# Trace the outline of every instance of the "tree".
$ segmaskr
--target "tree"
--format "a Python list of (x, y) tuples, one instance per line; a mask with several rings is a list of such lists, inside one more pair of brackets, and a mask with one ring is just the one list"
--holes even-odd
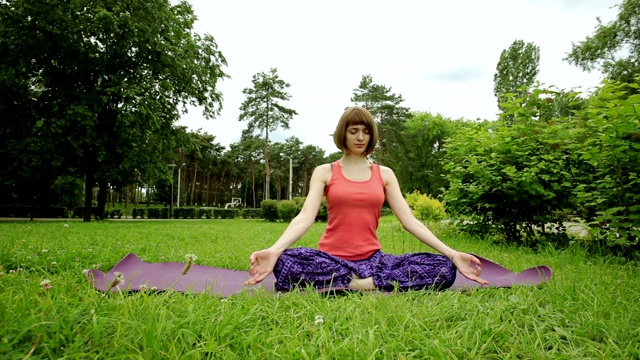
[(264, 133), (263, 154), (264, 158), (266, 178), (265, 189), (265, 198), (270, 199), (269, 189), (270, 183), (269, 152), (269, 132), (275, 131), (279, 127), (289, 130), (289, 122), (297, 112), (284, 106), (281, 102), (290, 101), (291, 95), (285, 91), (291, 85), (281, 79), (277, 73), (277, 69), (273, 68), (267, 73), (262, 72), (254, 75), (252, 80), (253, 88), (244, 88), (243, 93), (247, 96), (240, 107), (241, 114), (238, 121), (248, 121), (246, 132), (250, 134), (257, 132)]
[[(16, 91), (16, 96), (1, 100), (0, 114), (20, 124), (17, 133), (27, 140), (11, 162), (19, 163), (28, 156), (38, 159), (37, 163), (52, 164), (59, 176), (71, 175), (85, 180), (85, 222), (90, 220), (94, 185), (99, 184), (98, 216), (102, 217), (109, 184), (126, 184), (134, 182), (139, 172), (147, 176), (167, 174), (166, 162), (174, 143), (174, 123), (189, 105), (203, 106), (206, 118), (213, 118), (219, 113), (222, 97), (216, 87), (217, 81), (228, 76), (221, 70), (226, 63), (212, 35), (200, 36), (192, 31), (196, 17), (186, 0), (173, 5), (167, 0), (136, 0), (124, 2), (115, 0), (34, 2), (23, 0), (6, 0), (0, 4), (0, 84)], [(35, 173), (41, 170), (34, 160), (29, 172)]]
[(590, 72), (597, 68), (609, 79), (627, 83), (634, 83), (634, 75), (640, 74), (640, 0), (624, 0), (618, 6), (620, 10), (615, 20), (605, 24), (598, 18), (594, 33), (583, 41), (572, 43), (572, 49), (564, 60), (581, 69)]
[(502, 51), (494, 76), (494, 95), (496, 96), (500, 110), (504, 111), (503, 103), (526, 95), (529, 89), (534, 83), (539, 71), (540, 50), (538, 46), (533, 43), (526, 43), (521, 40), (515, 40), (508, 49)]
[(376, 120), (378, 124), (379, 137), (378, 144), (378, 150), (375, 156), (380, 163), (384, 163), (386, 153), (393, 147), (402, 152), (403, 143), (401, 135), (405, 122), (410, 116), (410, 112), (408, 108), (401, 106), (404, 100), (401, 94), (392, 93), (390, 87), (373, 83), (372, 75), (363, 75), (359, 86), (353, 90), (352, 102), (369, 110)]
[(404, 192), (412, 192), (416, 190), (422, 193), (427, 194), (435, 198), (448, 188), (448, 182), (445, 176), (446, 172), (444, 168), (445, 145), (448, 139), (466, 126), (469, 126), (469, 122), (462, 120), (451, 120), (439, 114), (435, 115), (425, 112), (416, 112), (406, 125), (402, 135), (408, 145), (403, 152), (394, 152), (392, 160), (395, 164), (396, 174)]

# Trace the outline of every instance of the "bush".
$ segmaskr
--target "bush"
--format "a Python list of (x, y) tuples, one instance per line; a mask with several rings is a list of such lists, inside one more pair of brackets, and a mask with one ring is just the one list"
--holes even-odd
[(203, 217), (207, 219), (210, 219), (214, 218), (213, 216), (215, 209), (211, 208), (199, 208), (197, 212), (197, 217), (200, 219), (204, 218)]
[(262, 217), (266, 220), (274, 222), (278, 220), (279, 217), (278, 212), (278, 202), (275, 200), (263, 200), (261, 203), (261, 207)]
[(257, 219), (262, 217), (262, 212), (260, 208), (242, 208), (244, 209), (240, 209), (239, 216), (240, 216), (245, 219)]
[(169, 213), (170, 209), (168, 207), (164, 207), (162, 208), (161, 209), (161, 218), (164, 219), (169, 219), (170, 214)]
[(132, 218), (135, 219), (139, 217), (143, 219), (144, 219), (146, 214), (144, 213), (146, 212), (144, 208), (136, 208), (134, 207), (132, 211)]
[(224, 208), (220, 208), (218, 209), (214, 209), (214, 215), (216, 218), (227, 219), (237, 218), (238, 217), (240, 213), (240, 209), (234, 208), (222, 209)]
[(418, 219), (424, 221), (438, 221), (444, 219), (446, 215), (444, 206), (441, 202), (417, 191), (406, 195), (406, 200), (414, 215)]
[(286, 222), (290, 222), (297, 214), (299, 210), (297, 205), (295, 201), (291, 200), (284, 200), (279, 202), (278, 201), (277, 210), (279, 219)]
[(105, 210), (105, 217), (109, 217), (113, 219), (116, 218), (120, 219), (122, 216), (122, 210), (118, 208), (116, 208), (109, 210)]
[(161, 208), (148, 208), (147, 211), (147, 215), (149, 219), (160, 219), (161, 217)]
[(323, 197), (323, 199), (320, 207), (316, 216), (315, 221), (326, 222), (328, 219), (328, 212), (326, 202), (326, 198)]

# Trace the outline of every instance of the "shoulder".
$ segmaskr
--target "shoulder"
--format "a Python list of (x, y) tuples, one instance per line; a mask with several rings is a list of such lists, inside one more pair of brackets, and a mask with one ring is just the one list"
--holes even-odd
[(390, 168), (386, 166), (380, 165), (378, 165), (380, 170), (380, 173), (385, 184), (386, 185), (390, 183), (390, 182), (394, 182), (397, 181), (396, 178), (394, 171)]
[(332, 164), (328, 163), (327, 164), (323, 164), (316, 167), (313, 172), (312, 176), (313, 178), (317, 178), (322, 180), (326, 183), (331, 178), (332, 168)]

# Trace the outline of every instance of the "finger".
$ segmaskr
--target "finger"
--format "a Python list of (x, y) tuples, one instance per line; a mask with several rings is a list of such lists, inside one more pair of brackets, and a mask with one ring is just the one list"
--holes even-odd
[(471, 262), (473, 262), (478, 268), (482, 268), (481, 267), (482, 264), (481, 264), (480, 260), (473, 256), (471, 256)]
[(473, 281), (474, 281), (483, 285), (488, 285), (489, 283), (488, 281), (479, 277), (474, 275), (469, 275), (468, 278)]

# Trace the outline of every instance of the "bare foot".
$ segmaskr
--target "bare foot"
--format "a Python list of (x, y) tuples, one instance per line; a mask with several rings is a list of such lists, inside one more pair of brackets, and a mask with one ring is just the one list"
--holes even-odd
[(375, 290), (376, 288), (374, 284), (373, 279), (372, 277), (362, 278), (360, 278), (354, 275), (354, 276), (351, 280), (348, 286), (349, 289), (361, 291), (366, 291)]

